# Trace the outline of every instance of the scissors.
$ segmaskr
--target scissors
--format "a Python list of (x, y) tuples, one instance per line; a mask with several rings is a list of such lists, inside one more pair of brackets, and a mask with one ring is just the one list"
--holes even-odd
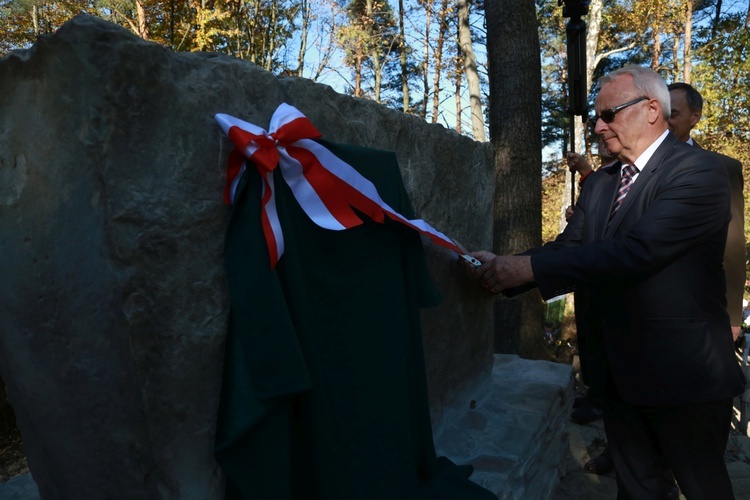
[(477, 267), (482, 266), (482, 262), (475, 258), (471, 256), (466, 248), (455, 240), (456, 239), (451, 238), (451, 241), (463, 252), (459, 256), (474, 266)]

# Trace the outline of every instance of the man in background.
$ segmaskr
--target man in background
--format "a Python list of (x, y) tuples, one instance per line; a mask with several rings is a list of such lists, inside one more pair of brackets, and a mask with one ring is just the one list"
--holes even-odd
[[(744, 230), (744, 206), (742, 165), (738, 160), (718, 153), (712, 153), (716, 161), (717, 168), (725, 168), (729, 174), (731, 191), (730, 201), (732, 217), (729, 226), (723, 264), (726, 276), (726, 284), (727, 310), (730, 316), (733, 337), (736, 342), (740, 336), (743, 319), (743, 298), (746, 275), (746, 256)], [(671, 103), (671, 112), (668, 122), (669, 129), (674, 133), (678, 140), (700, 148), (690, 135), (692, 130), (702, 117), (703, 100), (701, 94), (690, 85), (681, 81), (668, 85)]]

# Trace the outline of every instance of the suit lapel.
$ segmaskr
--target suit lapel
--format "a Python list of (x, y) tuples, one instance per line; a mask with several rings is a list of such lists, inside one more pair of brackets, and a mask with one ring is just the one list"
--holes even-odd
[[(673, 134), (669, 133), (662, 143), (653, 154), (646, 165), (640, 172), (636, 180), (631, 187), (614, 217), (605, 230), (604, 236), (611, 236), (631, 207), (635, 205), (640, 195), (652, 180), (654, 174), (665, 159), (675, 146), (679, 142)], [(615, 184), (619, 185), (619, 175)], [(605, 225), (607, 224), (605, 218)]]
[(596, 219), (595, 234), (597, 239), (601, 239), (605, 233), (610, 212), (619, 186), (620, 172), (622, 164), (619, 161), (609, 167), (609, 178), (602, 185), (600, 194), (598, 197), (598, 207), (596, 213)]

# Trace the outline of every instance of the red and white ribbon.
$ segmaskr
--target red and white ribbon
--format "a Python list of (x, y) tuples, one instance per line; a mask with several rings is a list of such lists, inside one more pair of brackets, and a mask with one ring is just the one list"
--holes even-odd
[(225, 203), (233, 203), (238, 182), (245, 170), (245, 160), (253, 161), (263, 180), (261, 201), (262, 225), (273, 268), (284, 253), (283, 234), (276, 210), (274, 192), (273, 171), (278, 165), (283, 176), (303, 210), (318, 226), (333, 230), (341, 230), (359, 226), (363, 222), (354, 211), (353, 207), (381, 224), (386, 216), (424, 234), (437, 244), (463, 254), (452, 240), (420, 219), (407, 219), (383, 201), (374, 185), (351, 166), (312, 139), (321, 137), (320, 133), (300, 111), (283, 102), (272, 115), (269, 131), (226, 114), (218, 114), (214, 117), (236, 147), (229, 157), (225, 195)]

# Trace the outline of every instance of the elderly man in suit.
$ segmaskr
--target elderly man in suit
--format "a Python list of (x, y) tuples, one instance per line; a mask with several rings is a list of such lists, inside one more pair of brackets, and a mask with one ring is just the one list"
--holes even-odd
[(603, 137), (606, 148), (621, 161), (589, 175), (567, 226), (554, 242), (516, 256), (499, 256), (482, 251), (471, 254), (484, 263), (474, 271), (485, 288), (493, 292), (537, 286), (545, 299), (573, 289), (587, 289), (590, 301), (584, 313), (601, 334), (607, 369), (605, 429), (617, 476), (619, 499), (656, 499), (665, 497), (671, 485), (664, 475), (664, 460), (687, 498), (734, 499), (732, 487), (723, 458), (731, 423), (733, 398), (744, 390), (744, 377), (735, 356), (725, 295), (725, 280), (722, 264), (730, 213), (727, 171), (717, 168), (715, 156), (680, 142), (668, 129), (670, 98), (666, 84), (657, 73), (639, 66), (627, 66), (602, 78), (596, 102), (595, 132)]
[[(735, 342), (739, 338), (743, 321), (743, 298), (746, 275), (746, 255), (744, 229), (743, 175), (741, 162), (733, 158), (715, 152), (717, 166), (725, 168), (728, 172), (731, 188), (731, 208), (732, 218), (729, 225), (724, 260), (724, 267), (727, 285), (727, 306)], [(669, 128), (681, 142), (685, 142), (696, 147), (701, 147), (691, 136), (691, 132), (702, 117), (703, 100), (701, 94), (689, 84), (682, 82), (678, 82), (668, 85), (671, 103), (671, 112), (668, 122)]]

